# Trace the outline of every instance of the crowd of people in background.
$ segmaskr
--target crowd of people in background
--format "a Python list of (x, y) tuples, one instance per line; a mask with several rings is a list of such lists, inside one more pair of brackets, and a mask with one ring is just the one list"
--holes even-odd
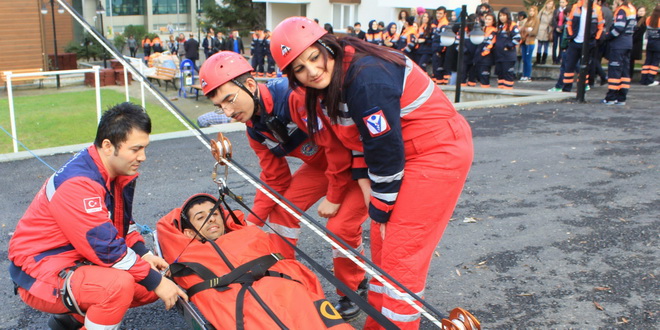
[[(456, 84), (457, 72), (462, 71), (460, 83), (467, 86), (489, 87), (494, 66), (498, 89), (512, 89), (516, 80), (523, 83), (532, 81), (532, 72), (535, 66), (550, 64), (562, 66), (557, 85), (548, 91), (570, 91), (580, 59), (583, 36), (579, 33), (581, 10), (573, 10), (587, 5), (581, 0), (572, 5), (566, 0), (546, 0), (542, 6), (529, 6), (526, 11), (513, 12), (507, 7), (496, 9), (489, 5), (489, 0), (482, 0), (473, 13), (466, 15), (466, 39), (461, 69), (458, 67), (461, 8), (450, 10), (443, 6), (430, 11), (420, 6), (411, 12), (402, 9), (394, 22), (370, 20), (365, 27), (359, 22), (345, 28), (345, 34), (377, 45), (402, 51), (426, 71), (438, 85)], [(599, 77), (601, 86), (618, 77), (609, 77), (602, 66), (603, 58), (610, 60), (609, 67), (620, 65), (617, 58), (613, 64), (609, 54), (623, 44), (630, 51), (625, 62), (627, 70), (625, 80), (633, 76), (635, 63), (643, 58), (643, 46), (646, 35), (646, 55), (640, 82), (644, 85), (658, 85), (654, 78), (658, 74), (660, 42), (658, 7), (651, 11), (642, 6), (635, 8), (629, 1), (615, 0), (595, 0), (593, 17), (598, 21), (594, 26), (594, 44), (591, 48), (587, 89), (594, 86)], [(158, 38), (146, 38), (140, 42), (146, 59), (152, 53), (167, 51), (192, 60), (196, 69), (200, 45), (206, 58), (224, 49), (245, 55), (245, 48), (239, 32), (234, 30), (226, 36), (222, 31), (215, 32), (211, 27), (201, 41), (196, 41), (192, 33), (187, 40), (183, 34), (171, 35), (165, 44)], [(271, 32), (259, 26), (250, 37), (250, 55), (255, 77), (276, 77), (278, 71), (270, 51)], [(629, 9), (624, 23), (618, 23), (614, 13), (623, 6)], [(138, 44), (132, 37), (127, 40), (131, 56), (135, 56)], [(334, 34), (333, 26), (328, 23), (322, 24), (314, 20), (329, 33)], [(483, 33), (483, 38), (470, 38), (475, 30)], [(628, 88), (629, 82), (624, 81), (623, 87)]]
[[(494, 66), (498, 88), (512, 89), (516, 80), (523, 83), (532, 81), (532, 71), (535, 65), (547, 65), (549, 57), (552, 64), (561, 66), (561, 75), (557, 86), (549, 91), (569, 91), (581, 53), (576, 50), (582, 43), (583, 36), (579, 34), (581, 11), (572, 9), (585, 7), (587, 2), (581, 0), (570, 6), (567, 0), (546, 0), (542, 7), (529, 6), (526, 11), (514, 12), (505, 7), (497, 10), (489, 5), (488, 0), (482, 0), (474, 12), (467, 15), (463, 66), (458, 68), (458, 51), (461, 17), (461, 8), (451, 10), (441, 6), (432, 11), (419, 7), (412, 13), (401, 9), (395, 22), (371, 20), (364, 28), (360, 22), (346, 28), (346, 34), (368, 42), (402, 51), (428, 72), (432, 79), (440, 85), (455, 84), (458, 70), (462, 72), (460, 84), (468, 86), (490, 87), (490, 74)], [(599, 76), (601, 85), (608, 83), (608, 74), (602, 69), (602, 58), (610, 59), (609, 67), (618, 66), (620, 61), (609, 58), (610, 53), (624, 44), (631, 51), (626, 62), (627, 77), (632, 77), (635, 61), (642, 59), (644, 38), (647, 37), (646, 59), (642, 68), (642, 85), (658, 85), (655, 79), (658, 69), (657, 51), (660, 41), (658, 34), (658, 7), (650, 16), (644, 6), (636, 8), (629, 1), (613, 0), (599, 0), (594, 3), (594, 18), (599, 21), (591, 31), (602, 31), (593, 37), (594, 47), (590, 48), (589, 78), (587, 88), (592, 87)], [(623, 7), (631, 9), (626, 12), (626, 19), (619, 23), (612, 13)], [(477, 30), (483, 32), (483, 38), (469, 38)], [(323, 26), (329, 33), (333, 33), (333, 26), (325, 22)], [(446, 42), (447, 32), (453, 33), (454, 38)], [(566, 52), (574, 44), (575, 51)], [(256, 53), (261, 61), (262, 53)], [(571, 56), (566, 60), (567, 53)], [(564, 81), (569, 87), (565, 88)]]

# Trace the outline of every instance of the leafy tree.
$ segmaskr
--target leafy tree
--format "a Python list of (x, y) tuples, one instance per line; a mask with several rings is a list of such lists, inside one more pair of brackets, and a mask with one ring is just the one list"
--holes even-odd
[(127, 38), (133, 35), (135, 39), (139, 41), (143, 39), (147, 32), (146, 28), (142, 25), (129, 25), (125, 27), (124, 31), (123, 36)]
[(227, 32), (231, 30), (238, 30), (242, 35), (258, 27), (265, 28), (265, 3), (254, 3), (250, 0), (224, 0), (222, 6), (217, 4), (215, 0), (204, 0), (202, 6), (202, 11), (206, 18), (200, 22), (205, 32), (210, 28), (214, 28), (215, 31), (223, 31)]
[(122, 35), (118, 34), (113, 38), (113, 42), (114, 46), (118, 49), (120, 53), (123, 53), (123, 51), (127, 42), (125, 37)]

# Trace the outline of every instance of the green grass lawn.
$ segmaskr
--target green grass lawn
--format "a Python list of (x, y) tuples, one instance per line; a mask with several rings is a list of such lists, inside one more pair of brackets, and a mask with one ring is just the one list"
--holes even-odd
[[(74, 92), (64, 92), (32, 96), (20, 96), (14, 98), (14, 106), (18, 139), (29, 149), (37, 149), (93, 142), (96, 132), (97, 124), (96, 101), (94, 89), (86, 91)], [(152, 121), (152, 134), (184, 130), (186, 129), (177, 119), (164, 108), (157, 104), (146, 103), (146, 107)], [(125, 101), (125, 94), (113, 90), (101, 89), (102, 112), (111, 106)], [(8, 99), (0, 99), (0, 125), (7, 131), (11, 133)], [(13, 153), (12, 138), (0, 130), (0, 153)], [(131, 102), (141, 105), (140, 99), (130, 98)], [(19, 144), (19, 151), (25, 150)]]

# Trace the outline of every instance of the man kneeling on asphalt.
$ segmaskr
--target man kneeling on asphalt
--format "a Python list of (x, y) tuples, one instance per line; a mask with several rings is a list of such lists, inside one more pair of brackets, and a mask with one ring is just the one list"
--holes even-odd
[(162, 298), (167, 309), (171, 308), (179, 296), (187, 300), (187, 295), (170, 280), (161, 276), (158, 271), (169, 266), (164, 260), (148, 251), (133, 219), (132, 207), (138, 168), (146, 158), (145, 149), (149, 143), (151, 120), (141, 107), (126, 102), (115, 106), (104, 113), (98, 127), (94, 144), (78, 153), (46, 181), (19, 222), (9, 244), (10, 273), (17, 292), (25, 303), (38, 310), (53, 314), (47, 324), (52, 329), (72, 329), (84, 326), (88, 329), (118, 329), (128, 308), (144, 305)]
[(216, 328), (274, 329), (278, 328), (301, 329), (351, 329), (352, 327), (344, 322), (341, 316), (325, 298), (320, 282), (311, 271), (295, 259), (284, 259), (266, 233), (256, 226), (246, 226), (243, 213), (239, 211), (230, 212), (222, 208), (215, 197), (204, 193), (191, 196), (180, 208), (176, 208), (158, 221), (157, 230), (159, 244), (165, 259), (172, 262), (170, 271), (177, 283), (188, 290), (189, 296), (207, 320)]

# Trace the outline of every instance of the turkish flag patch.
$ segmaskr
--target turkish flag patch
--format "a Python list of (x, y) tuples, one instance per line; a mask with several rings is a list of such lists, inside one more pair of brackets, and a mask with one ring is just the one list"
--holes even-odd
[(390, 131), (390, 127), (384, 115), (382, 109), (377, 112), (363, 117), (364, 122), (369, 131), (369, 132), (372, 137), (376, 137), (384, 134)]
[(87, 213), (92, 213), (102, 211), (102, 207), (101, 198), (99, 197), (94, 197), (90, 198), (86, 198), (83, 200), (85, 209)]

